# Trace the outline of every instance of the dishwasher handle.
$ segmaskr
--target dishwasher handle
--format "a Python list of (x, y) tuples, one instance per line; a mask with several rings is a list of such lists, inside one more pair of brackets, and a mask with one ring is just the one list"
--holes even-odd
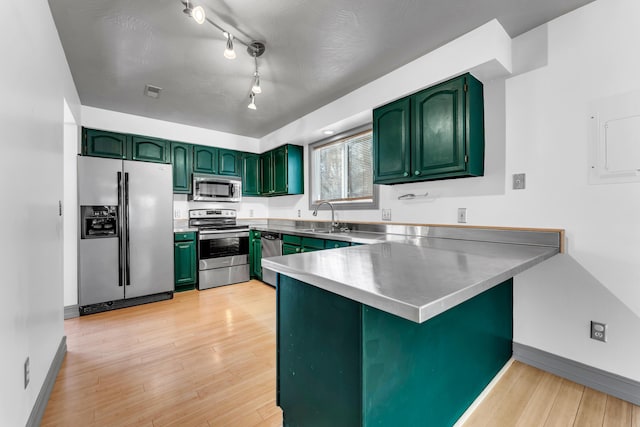
[(267, 233), (263, 232), (262, 231), (261, 236), (262, 239), (271, 240), (275, 241), (276, 240), (281, 240), (281, 235), (278, 233)]

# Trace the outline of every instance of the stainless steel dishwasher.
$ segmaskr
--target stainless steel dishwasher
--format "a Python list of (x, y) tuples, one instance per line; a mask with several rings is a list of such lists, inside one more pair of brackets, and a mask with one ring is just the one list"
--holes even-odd
[[(262, 258), (274, 257), (282, 255), (282, 237), (280, 233), (270, 232), (261, 232), (261, 246)], [(262, 281), (275, 287), (276, 285), (276, 273), (272, 270), (262, 268)]]

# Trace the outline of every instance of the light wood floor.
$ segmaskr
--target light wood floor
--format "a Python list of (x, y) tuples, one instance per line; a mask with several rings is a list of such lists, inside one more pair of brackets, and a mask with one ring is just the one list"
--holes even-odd
[[(68, 350), (45, 413), (42, 426), (234, 426), (241, 427), (264, 426), (282, 426), (282, 413), (275, 403), (275, 292), (273, 288), (256, 281), (207, 290), (179, 293), (171, 300), (72, 319), (65, 321)], [(619, 426), (640, 427), (640, 408), (520, 363), (515, 362), (463, 426), (467, 427), (554, 426)]]

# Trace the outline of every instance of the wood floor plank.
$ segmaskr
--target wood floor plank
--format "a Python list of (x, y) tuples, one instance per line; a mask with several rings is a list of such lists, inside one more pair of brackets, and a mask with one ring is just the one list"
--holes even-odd
[(574, 425), (576, 414), (580, 404), (585, 387), (567, 380), (563, 379), (551, 409), (544, 424), (545, 427), (564, 427)]
[(632, 418), (632, 427), (640, 427), (640, 408), (639, 406), (635, 406), (633, 407)]
[(606, 396), (605, 394), (590, 388), (585, 387), (575, 420), (574, 425), (582, 427), (589, 427), (602, 426), (603, 422), (606, 404)]
[(633, 405), (630, 403), (614, 397), (612, 396), (607, 396), (603, 423), (603, 427), (631, 426), (632, 424)]
[(543, 372), (539, 382), (529, 399), (524, 409), (515, 425), (519, 427), (535, 427), (539, 426), (545, 422), (551, 410), (554, 401), (559, 391), (562, 382), (561, 378), (549, 373)]

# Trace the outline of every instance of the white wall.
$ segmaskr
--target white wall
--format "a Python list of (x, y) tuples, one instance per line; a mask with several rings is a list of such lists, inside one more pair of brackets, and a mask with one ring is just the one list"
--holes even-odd
[(63, 219), (63, 239), (64, 243), (63, 262), (64, 306), (72, 306), (78, 304), (78, 229), (77, 174), (77, 156), (79, 149), (80, 129), (75, 120), (66, 98), (63, 102), (64, 113), (63, 146), (63, 164), (64, 168), (63, 183), (64, 188), (63, 203), (64, 208)]
[[(485, 79), (486, 168), (485, 177), (381, 187), (380, 208), (391, 208), (393, 222), (454, 224), (458, 207), (468, 208), (468, 224), (482, 225), (565, 228), (568, 253), (515, 278), (515, 341), (636, 380), (640, 377), (640, 268), (640, 183), (593, 186), (587, 183), (588, 106), (592, 100), (640, 89), (640, 55), (635, 54), (640, 43), (640, 3), (635, 0), (599, 0), (549, 23), (513, 41), (513, 69), (520, 74), (505, 78)], [(486, 31), (475, 31), (464, 37), (465, 43), (456, 41), (266, 136), (260, 143), (266, 148), (286, 142), (306, 142), (321, 139), (321, 130), (339, 122), (338, 117), (370, 117), (370, 111), (385, 99), (390, 100), (424, 87), (427, 80), (438, 81), (474, 68), (464, 57), (474, 62), (480, 48), (497, 58), (506, 57), (498, 47), (506, 44), (497, 36), (487, 46)], [(293, 217), (296, 210), (301, 208), (304, 218), (312, 219), (306, 195), (269, 199), (269, 217)], [(608, 322), (609, 342), (604, 344), (588, 339), (589, 320)], [(380, 210), (338, 212), (341, 220), (381, 220)], [(527, 190), (510, 190), (511, 174), (527, 173)], [(432, 195), (427, 200), (398, 201), (397, 195), (427, 191)]]
[(82, 126), (90, 128), (157, 137), (170, 140), (218, 147), (250, 152), (259, 152), (258, 139), (202, 128), (139, 116), (91, 107), (82, 106)]
[[(3, 225), (0, 266), (3, 276), (0, 315), (0, 379), (0, 425), (13, 426), (25, 425), (63, 335), (62, 219), (58, 214), (58, 201), (63, 199), (63, 99), (67, 99), (73, 116), (79, 118), (79, 101), (47, 2), (43, 0), (29, 2), (29, 7), (0, 9), (0, 50), (4, 58), (0, 71), (0, 91), (2, 98), (0, 105), (0, 139), (3, 145), (3, 154), (0, 158), (0, 184), (3, 206), (0, 212), (0, 221)], [(31, 359), (31, 381), (27, 389), (23, 390), (23, 364), (27, 356)]]

